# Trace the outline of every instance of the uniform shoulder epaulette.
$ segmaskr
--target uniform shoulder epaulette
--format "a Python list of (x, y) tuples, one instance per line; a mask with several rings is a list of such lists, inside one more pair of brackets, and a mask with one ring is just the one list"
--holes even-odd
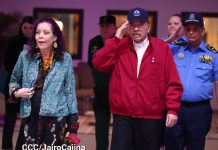
[(178, 45), (184, 45), (188, 43), (185, 41), (176, 41), (171, 44)]
[(207, 44), (206, 47), (207, 49), (214, 53), (218, 53), (218, 50), (211, 46), (212, 45)]

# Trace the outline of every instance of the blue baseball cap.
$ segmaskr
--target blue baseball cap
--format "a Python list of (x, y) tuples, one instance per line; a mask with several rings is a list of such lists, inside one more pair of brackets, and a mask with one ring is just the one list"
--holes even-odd
[(129, 10), (127, 19), (128, 19), (129, 22), (138, 21), (147, 22), (148, 20), (148, 15), (147, 11), (142, 8), (139, 8), (137, 7), (132, 9), (130, 10)]
[(204, 27), (204, 23), (202, 15), (198, 13), (192, 12), (194, 13), (189, 13), (189, 14), (185, 16), (184, 23), (183, 25), (185, 26), (189, 24), (193, 24), (197, 25), (201, 27)]

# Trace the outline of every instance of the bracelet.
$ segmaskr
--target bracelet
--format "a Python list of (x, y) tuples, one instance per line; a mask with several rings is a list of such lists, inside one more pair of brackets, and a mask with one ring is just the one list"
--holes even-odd
[(17, 99), (15, 96), (15, 92), (16, 92), (21, 88), (16, 88), (16, 89), (12, 91), (11, 95), (13, 99)]

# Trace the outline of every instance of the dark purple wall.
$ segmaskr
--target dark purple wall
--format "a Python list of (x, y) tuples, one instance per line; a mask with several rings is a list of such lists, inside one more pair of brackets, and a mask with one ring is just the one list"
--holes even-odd
[(218, 9), (217, 8), (218, 4), (218, 0), (185, 0), (181, 1), (175, 0), (1, 0), (0, 5), (0, 12), (8, 12), (21, 11), (25, 15), (32, 15), (32, 11), (34, 7), (58, 8), (75, 9), (83, 9), (84, 11), (83, 40), (83, 46), (82, 59), (73, 61), (77, 66), (78, 61), (87, 61), (87, 51), (89, 39), (99, 33), (98, 28), (98, 17), (106, 14), (107, 10), (128, 10), (131, 8), (138, 6), (142, 7), (149, 11), (157, 11), (158, 15), (157, 34), (158, 37), (161, 37), (166, 34), (166, 27), (168, 20), (169, 16), (175, 13), (178, 13), (182, 11), (192, 11), (209, 12), (218, 13)]

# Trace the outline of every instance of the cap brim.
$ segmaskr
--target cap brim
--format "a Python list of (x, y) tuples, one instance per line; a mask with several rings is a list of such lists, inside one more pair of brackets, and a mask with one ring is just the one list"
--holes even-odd
[(200, 23), (195, 21), (188, 21), (184, 23), (183, 26), (189, 25), (192, 24), (202, 27), (205, 26)]
[(104, 24), (116, 24), (114, 23), (109, 22), (105, 22), (103, 23), (98, 23), (99, 25)]
[(138, 21), (139, 21), (144, 23), (148, 21), (141, 19), (132, 19), (127, 21), (131, 22)]

